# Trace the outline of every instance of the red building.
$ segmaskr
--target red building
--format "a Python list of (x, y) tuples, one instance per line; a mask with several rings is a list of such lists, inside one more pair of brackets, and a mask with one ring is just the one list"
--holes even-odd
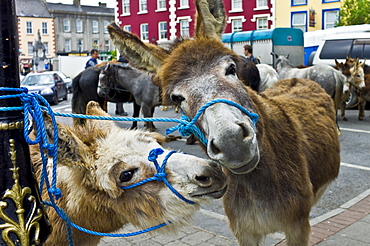
[[(123, 29), (136, 34), (145, 42), (156, 42), (159, 44), (165, 43), (179, 36), (188, 36), (192, 37), (194, 32), (195, 16), (195, 11), (194, 0), (117, 0), (116, 17), (116, 21)], [(246, 31), (258, 29), (266, 29), (274, 27), (273, 21), (273, 7), (270, 0), (224, 0), (227, 17), (227, 25), (225, 31), (227, 33), (239, 31)]]

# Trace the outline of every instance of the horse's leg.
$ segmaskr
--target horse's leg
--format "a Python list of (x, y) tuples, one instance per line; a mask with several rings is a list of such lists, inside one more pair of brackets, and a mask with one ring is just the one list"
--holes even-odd
[[(133, 104), (133, 117), (135, 117), (135, 118), (139, 117), (140, 113), (141, 106), (139, 105), (134, 101)], [(136, 129), (137, 127), (137, 121), (133, 121), (131, 128), (132, 129)]]
[(348, 121), (348, 120), (345, 115), (345, 109), (346, 105), (345, 102), (341, 102), (340, 106), (341, 116), (344, 121)]
[(123, 107), (123, 103), (116, 103), (116, 109), (115, 114), (117, 115), (126, 116), (128, 115), (127, 112), (126, 113)]
[[(154, 108), (149, 107), (149, 106), (144, 104), (142, 107), (142, 112), (145, 118), (149, 118), (148, 117), (152, 118), (154, 113)], [(155, 131), (156, 128), (155, 127), (153, 123), (154, 122), (145, 122), (144, 125), (147, 130), (151, 131)]]
[(100, 97), (98, 99), (99, 106), (106, 112), (108, 112), (107, 107), (107, 102), (104, 98)]
[(359, 103), (358, 110), (359, 108), (358, 120), (363, 120), (363, 119), (365, 116), (365, 112), (366, 100), (360, 97), (359, 100), (360, 102)]

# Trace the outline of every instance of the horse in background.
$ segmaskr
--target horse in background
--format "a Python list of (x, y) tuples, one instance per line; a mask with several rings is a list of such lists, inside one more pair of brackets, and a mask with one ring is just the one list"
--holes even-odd
[[(159, 93), (158, 88), (154, 86), (151, 80), (151, 77), (144, 73), (134, 68), (123, 70), (122, 71), (125, 75), (125, 82), (122, 82), (127, 86), (135, 89), (129, 89), (133, 91), (137, 98), (131, 94), (128, 88), (122, 87), (119, 82), (116, 86), (112, 86), (110, 90), (104, 96), (100, 96), (98, 93), (99, 76), (101, 71), (105, 69), (108, 63), (101, 66), (95, 67), (90, 67), (83, 71), (74, 78), (72, 84), (73, 91), (72, 102), (72, 113), (83, 114), (86, 112), (86, 106), (89, 101), (96, 101), (106, 111), (106, 101), (117, 103), (133, 102), (133, 117), (139, 117), (141, 106), (140, 104), (136, 103), (136, 99), (140, 102), (148, 100), (151, 101), (159, 101)], [(134, 90), (142, 90), (134, 85), (139, 79), (142, 87), (143, 88), (153, 88), (153, 92), (147, 95), (140, 95), (134, 92)], [(73, 124), (84, 124), (86, 119), (81, 119), (73, 118)], [(120, 64), (111, 64), (111, 66), (130, 66), (119, 63)], [(131, 128), (136, 128), (138, 123), (134, 121)], [(150, 130), (154, 130), (154, 126), (149, 129)], [(140, 97), (147, 97), (144, 99)]]
[[(319, 64), (305, 68), (296, 68), (292, 66), (288, 60), (289, 56), (279, 55), (272, 53), (276, 59), (276, 69), (280, 79), (297, 78), (308, 79), (312, 80), (316, 82), (330, 95), (334, 102), (334, 109), (337, 111), (342, 102), (347, 99), (349, 95), (349, 91), (346, 86), (347, 78), (339, 71), (335, 69), (329, 65), (323, 64)], [(338, 128), (339, 131), (339, 125)]]
[[(100, 97), (111, 98), (117, 98), (121, 90), (123, 90), (133, 96), (136, 105), (140, 107), (144, 117), (153, 117), (155, 108), (161, 104), (159, 96), (159, 90), (158, 86), (154, 85), (152, 81), (152, 77), (146, 73), (134, 68), (128, 64), (123, 65), (107, 64), (100, 72), (97, 92)], [(153, 131), (156, 129), (153, 122), (145, 122), (144, 124), (146, 129)], [(137, 122), (133, 121), (133, 127), (137, 127)], [(138, 117), (140, 114), (134, 114), (134, 117)]]
[[(353, 96), (357, 95), (359, 103), (361, 99), (359, 98), (360, 92), (365, 86), (364, 69), (365, 61), (360, 63), (359, 58), (351, 59), (348, 55), (344, 63), (340, 63), (334, 58), (336, 64), (335, 68), (342, 72), (347, 78), (347, 83), (343, 90), (345, 95), (349, 96), (351, 92)], [(341, 114), (343, 120), (347, 121), (345, 114), (346, 103), (342, 102), (340, 106)], [(359, 111), (359, 120), (363, 120), (360, 116), (360, 112)], [(366, 105), (366, 100), (365, 103)]]
[[(124, 31), (114, 23), (107, 26), (112, 40), (118, 49), (128, 57), (134, 66), (157, 75), (162, 89), (163, 101), (179, 105), (185, 114), (190, 118), (194, 117), (202, 106), (215, 99), (225, 99), (230, 100), (244, 107), (245, 111), (223, 102), (216, 103), (207, 108), (196, 123), (209, 142), (203, 146), (209, 157), (221, 163), (227, 176), (228, 189), (223, 198), (224, 207), (229, 220), (230, 226), (240, 245), (259, 245), (266, 235), (278, 231), (285, 231), (288, 245), (308, 245), (310, 233), (309, 215), (311, 208), (323, 194), (328, 185), (337, 177), (340, 165), (340, 149), (337, 131), (333, 101), (327, 93), (315, 82), (305, 79), (288, 79), (280, 81), (260, 94), (244, 84), (239, 77), (237, 64), (240, 59), (238, 55), (223, 44), (221, 38), (226, 22), (226, 15), (223, 0), (196, 0), (197, 13), (195, 35), (194, 39), (186, 39), (171, 50), (161, 51), (151, 49), (135, 35)], [(260, 119), (256, 123), (257, 113)]]

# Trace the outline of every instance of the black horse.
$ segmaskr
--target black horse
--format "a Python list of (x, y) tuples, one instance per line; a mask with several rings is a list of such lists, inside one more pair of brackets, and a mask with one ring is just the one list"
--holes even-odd
[[(154, 112), (154, 107), (159, 105), (159, 88), (152, 83), (152, 78), (146, 74), (128, 65), (108, 64), (100, 67), (91, 67), (83, 71), (74, 78), (72, 84), (73, 93), (72, 102), (72, 113), (85, 114), (86, 106), (89, 101), (96, 101), (105, 110), (107, 110), (106, 103), (107, 101), (116, 103), (129, 102), (133, 102), (133, 117), (139, 117), (140, 109), (142, 109), (144, 117), (152, 117)], [(152, 122), (145, 123), (145, 127), (149, 130), (153, 131), (155, 128)], [(84, 124), (85, 119), (74, 119), (74, 124)], [(138, 123), (134, 121), (131, 128), (136, 128)], [(99, 83), (99, 76), (101, 79), (101, 83)], [(151, 93), (144, 93), (149, 91)]]

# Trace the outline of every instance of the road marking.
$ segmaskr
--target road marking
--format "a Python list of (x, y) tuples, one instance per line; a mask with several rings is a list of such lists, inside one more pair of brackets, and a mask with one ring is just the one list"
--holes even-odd
[(71, 105), (65, 105), (63, 106), (57, 106), (53, 107), (53, 111), (60, 110), (71, 107)]
[(363, 170), (370, 171), (370, 167), (360, 166), (362, 165), (356, 165), (345, 163), (341, 163), (342, 166), (351, 167), (351, 168), (355, 168)]
[(369, 133), (370, 135), (370, 131), (364, 130), (355, 129), (347, 128), (342, 128), (342, 127), (339, 129), (346, 131), (356, 132), (363, 133)]

